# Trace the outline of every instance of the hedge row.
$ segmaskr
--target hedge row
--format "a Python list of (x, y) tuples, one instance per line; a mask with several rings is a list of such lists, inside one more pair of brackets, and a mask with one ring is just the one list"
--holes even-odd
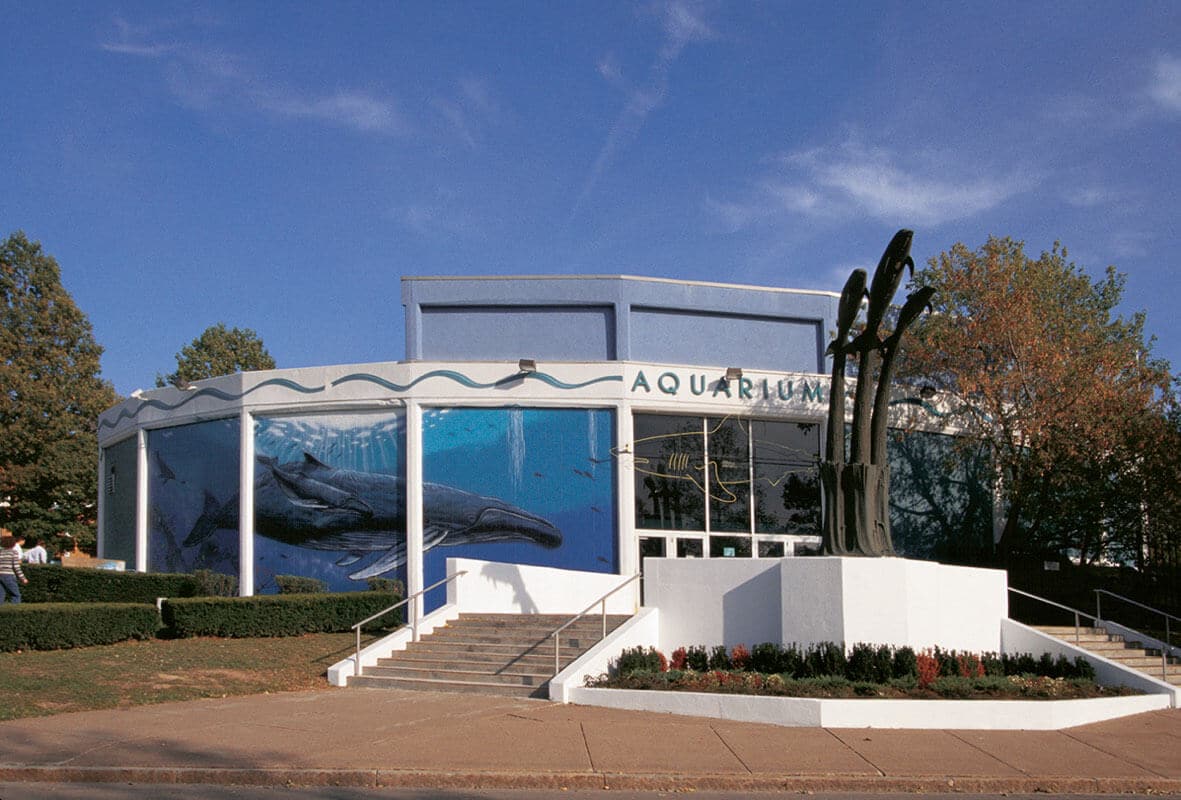
[(199, 576), (183, 574), (127, 572), (51, 565), (24, 565), (23, 570), (29, 582), (22, 589), (22, 599), (26, 603), (155, 603), (157, 597), (192, 597), (201, 594), (203, 589)]
[[(334, 632), (347, 631), (359, 621), (398, 602), (401, 596), (390, 592), (365, 591), (328, 594), (287, 594), (232, 598), (184, 598), (170, 599), (163, 604), (164, 623), (169, 634), (176, 637), (210, 636), (237, 638), (287, 636), (313, 632)], [(374, 630), (400, 626), (402, 617), (400, 609), (388, 614), (365, 628)]]
[(55, 603), (25, 604), (0, 606), (0, 652), (27, 649), (44, 650), (110, 644), (130, 639), (147, 639), (155, 637), (161, 625), (160, 616), (153, 604), (108, 603)]
[[(350, 630), (353, 624), (398, 602), (402, 595), (389, 592), (370, 591), (328, 594), (280, 595), (229, 598), (207, 597), (168, 599), (162, 606), (163, 618), (154, 604), (111, 603), (26, 603), (0, 606), (0, 651), (60, 649), (113, 643), (130, 639), (207, 636), (236, 637), (266, 637), (291, 636), (314, 632), (341, 632)], [(401, 608), (366, 626), (366, 630), (390, 629), (402, 624)]]

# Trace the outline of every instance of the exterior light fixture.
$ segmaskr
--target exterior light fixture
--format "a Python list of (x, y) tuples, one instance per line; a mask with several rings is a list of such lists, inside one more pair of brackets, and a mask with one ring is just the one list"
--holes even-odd
[(537, 362), (533, 359), (523, 359), (525, 358), (519, 360), (518, 367), (520, 373), (525, 374), (535, 373), (537, 370)]
[(724, 378), (725, 382), (730, 382), (743, 379), (743, 370), (739, 367), (727, 367)]

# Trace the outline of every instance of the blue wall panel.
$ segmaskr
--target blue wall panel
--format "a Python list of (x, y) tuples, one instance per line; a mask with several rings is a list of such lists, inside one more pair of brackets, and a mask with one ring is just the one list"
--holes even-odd
[(589, 307), (567, 306), (546, 307), (476, 306), (426, 306), (421, 309), (423, 360), (513, 360), (521, 358), (579, 361), (602, 361), (615, 359), (614, 317), (612, 308), (599, 306)]

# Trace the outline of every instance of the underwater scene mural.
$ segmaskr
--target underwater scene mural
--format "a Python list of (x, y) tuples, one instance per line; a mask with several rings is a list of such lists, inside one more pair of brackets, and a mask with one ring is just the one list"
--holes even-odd
[[(424, 587), (444, 578), (446, 557), (459, 557), (610, 573), (617, 571), (617, 533), (615, 503), (614, 413), (606, 409), (483, 408), (439, 409), (423, 411), (424, 545)], [(431, 611), (446, 601), (444, 587), (428, 593), (426, 607)], [(529, 612), (527, 598), (522, 598), (522, 611)]]
[(239, 575), (239, 545), (236, 510), (231, 524), (209, 532), (198, 540), (192, 537), (193, 529), (203, 524), (211, 509), (220, 509), (226, 499), (233, 498), (235, 505), (238, 491), (239, 438), (240, 423), (237, 417), (149, 431), (147, 436), (148, 496), (148, 569), (155, 572), (187, 573), (201, 568), (233, 576)]
[(296, 575), (323, 580), (333, 592), (368, 589), (368, 577), (405, 579), (405, 412), (390, 412), (260, 417), (255, 419), (254, 512), (255, 593), (277, 592), (275, 575)]

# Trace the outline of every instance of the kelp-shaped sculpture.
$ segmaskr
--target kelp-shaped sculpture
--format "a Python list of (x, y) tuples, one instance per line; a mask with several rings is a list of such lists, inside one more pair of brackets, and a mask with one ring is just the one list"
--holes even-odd
[[(883, 338), (878, 335), (906, 269), (915, 269), (910, 253), (913, 231), (903, 229), (897, 232), (884, 252), (869, 287), (867, 316), (862, 333), (849, 340), (866, 291), (867, 275), (864, 269), (853, 270), (839, 300), (836, 335), (827, 352), (833, 359), (825, 459), (820, 468), (824, 505), (822, 530), (825, 555), (889, 556), (894, 554), (889, 525), (889, 472), (886, 457), (886, 440), (890, 385), (895, 361), (904, 331), (930, 303), (934, 290), (926, 286), (910, 294), (899, 313), (892, 333)], [(859, 358), (849, 459), (846, 463), (845, 410), (845, 372), (848, 356), (854, 354)]]

